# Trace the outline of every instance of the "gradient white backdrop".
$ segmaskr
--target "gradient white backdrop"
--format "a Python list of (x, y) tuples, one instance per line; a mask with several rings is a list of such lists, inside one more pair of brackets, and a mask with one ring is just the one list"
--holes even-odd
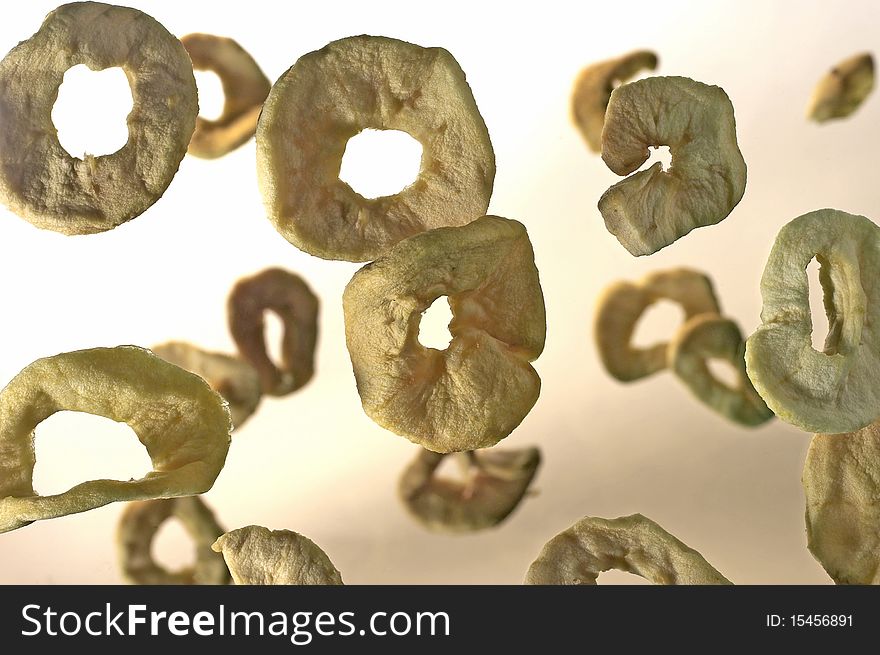
[[(344, 342), (341, 293), (358, 265), (323, 261), (300, 252), (276, 233), (264, 214), (256, 184), (254, 142), (217, 161), (186, 158), (165, 196), (142, 216), (109, 233), (73, 238), (39, 230), (0, 207), (0, 278), (4, 292), (0, 384), (38, 357), (79, 348), (184, 339), (214, 350), (233, 352), (225, 321), (225, 296), (236, 279), (274, 264), (301, 273), (322, 298), (316, 379), (295, 396), (268, 400), (233, 439), (226, 466), (206, 498), (228, 529), (252, 523), (302, 532), (324, 547), (349, 583), (518, 583), (545, 541), (584, 515), (612, 517), (641, 511), (698, 551), (735, 583), (821, 583), (830, 581), (806, 549), (800, 476), (809, 436), (776, 420), (754, 431), (731, 425), (699, 404), (668, 372), (629, 386), (614, 382), (600, 367), (592, 340), (593, 305), (605, 284), (680, 264), (702, 269), (712, 275), (724, 309), (749, 334), (759, 322), (759, 278), (775, 234), (784, 223), (805, 212), (826, 206), (880, 218), (880, 197), (874, 177), (880, 100), (875, 93), (851, 120), (819, 127), (804, 120), (804, 108), (816, 80), (840, 58), (879, 46), (880, 5), (869, 2), (693, 2), (571, 3), (547, 1), (523, 10), (510, 3), (441, 2), (159, 2), (133, 2), (178, 35), (200, 31), (235, 37), (274, 80), (301, 55), (337, 38), (367, 32), (449, 49), (464, 68), (493, 140), (498, 168), (490, 212), (525, 222), (533, 241), (547, 305), (548, 347), (536, 366), (544, 380), (541, 400), (504, 446), (541, 445), (545, 459), (536, 483), (538, 490), (500, 529), (457, 538), (428, 533), (410, 520), (395, 499), (396, 478), (415, 446), (373, 424), (361, 411)], [(682, 75), (724, 87), (735, 105), (739, 142), (749, 169), (745, 198), (729, 217), (717, 226), (701, 229), (649, 258), (633, 258), (606, 232), (595, 203), (616, 177), (586, 148), (567, 117), (572, 80), (585, 64), (645, 46), (660, 53), (659, 74)], [(0, 535), (0, 583), (118, 583), (114, 546), (115, 525), (122, 507), (118, 504)], [(88, 477), (140, 477), (150, 464), (130, 430), (95, 419), (60, 414), (38, 430), (37, 491), (59, 491)], [(35, 33), (53, 2), (5, 3), (0, 28), (0, 52)], [(187, 542), (179, 530), (164, 536), (160, 550), (171, 561), (187, 559)], [(652, 322), (658, 332), (671, 330), (673, 314)], [(83, 117), (94, 111), (94, 104), (81, 103)]]

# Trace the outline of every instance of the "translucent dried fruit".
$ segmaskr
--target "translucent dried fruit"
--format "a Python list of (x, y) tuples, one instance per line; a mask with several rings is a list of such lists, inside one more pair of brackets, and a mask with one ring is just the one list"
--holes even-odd
[[(269, 218), (283, 237), (304, 251), (323, 258), (362, 262), (377, 259), (398, 241), (433, 228), (470, 223), (486, 213), (494, 182), (495, 162), (489, 135), (464, 74), (452, 55), (442, 48), (425, 48), (398, 40), (375, 36), (357, 36), (334, 41), (321, 49), (304, 55), (272, 86), (257, 127), (258, 178)], [(365, 128), (402, 130), (421, 143), (423, 152), (417, 180), (397, 194), (367, 200), (338, 178), (347, 141)]]
[(593, 64), (582, 70), (575, 83), (572, 99), (572, 114), (574, 121), (590, 148), (596, 153), (600, 153), (602, 149), (601, 137), (605, 119), (605, 112), (612, 92), (617, 85), (627, 81), (641, 71), (646, 69), (653, 70), (657, 68), (658, 60), (656, 53), (646, 50), (639, 50), (611, 59)]
[(341, 575), (324, 551), (309, 539), (297, 533), (286, 530), (271, 531), (263, 527), (252, 525), (229, 532), (219, 537), (212, 547), (215, 552), (221, 552), (236, 585), (343, 585)]
[[(231, 421), (226, 404), (201, 378), (167, 362), (144, 349), (131, 346), (75, 351), (37, 360), (21, 371), (0, 393), (0, 533), (28, 525), (34, 521), (58, 517), (94, 509), (113, 502), (185, 496), (209, 491), (223, 466), (230, 442)], [(39, 423), (60, 410), (82, 411), (126, 423), (146, 448), (154, 467), (143, 479), (123, 481), (107, 480), (87, 481), (57, 495), (39, 496), (31, 486), (35, 462), (34, 431)]]
[[(185, 497), (134, 502), (127, 504), (117, 528), (117, 549), (122, 576), (131, 584), (168, 585), (187, 584), (212, 585), (229, 584), (230, 575), (223, 558), (212, 550), (212, 545), (225, 531), (217, 522), (213, 513), (198, 496)], [(169, 571), (154, 560), (152, 553), (153, 540), (163, 522), (173, 518), (178, 520), (192, 539), (195, 547), (195, 564), (178, 571)]]
[[(796, 218), (781, 229), (772, 249), (761, 280), (763, 307), (761, 314), (762, 325), (747, 339), (745, 356), (748, 374), (757, 391), (778, 417), (806, 431), (815, 432), (842, 433), (860, 429), (880, 416), (880, 331), (880, 286), (874, 282), (880, 278), (880, 228), (867, 218), (832, 209), (822, 209)], [(823, 351), (818, 353), (812, 346), (812, 328), (807, 267), (814, 255), (820, 265), (820, 278), (829, 328)]]
[(874, 85), (874, 62), (871, 53), (861, 53), (841, 61), (822, 78), (815, 89), (807, 110), (807, 117), (820, 123), (833, 119), (845, 118), (854, 113), (870, 93)]
[[(0, 200), (12, 211), (38, 227), (70, 235), (100, 232), (113, 228), (141, 214), (161, 197), (174, 176), (192, 135), (198, 111), (197, 90), (189, 57), (179, 41), (150, 16), (134, 9), (93, 2), (65, 4), (49, 14), (36, 35), (18, 45), (0, 62), (0, 192)], [(61, 147), (51, 113), (66, 70), (81, 63), (93, 70), (122, 67), (132, 88), (133, 107), (127, 118), (129, 140), (119, 151), (100, 157), (74, 158)]]
[(663, 299), (670, 300), (680, 305), (687, 319), (703, 314), (717, 314), (721, 311), (710, 279), (702, 273), (687, 268), (677, 268), (652, 273), (635, 283), (624, 281), (615, 283), (607, 288), (599, 299), (594, 328), (594, 334), (600, 358), (608, 373), (622, 382), (634, 381), (651, 375), (667, 368), (668, 343), (661, 342), (647, 348), (635, 348), (631, 343), (638, 321), (648, 307)]
[[(701, 315), (691, 319), (683, 325), (669, 345), (669, 365), (681, 381), (704, 403), (720, 414), (733, 422), (748, 426), (756, 426), (772, 418), (773, 414), (755, 390), (746, 373), (744, 355), (745, 345), (739, 327), (731, 320), (712, 315)], [(725, 360), (734, 367), (739, 377), (736, 389), (717, 379), (708, 366), (709, 359)]]
[(210, 70), (219, 77), (224, 90), (224, 104), (222, 113), (216, 120), (210, 120), (199, 116), (188, 150), (190, 154), (205, 158), (216, 158), (224, 155), (243, 144), (255, 134), (257, 122), (263, 103), (269, 92), (271, 83), (251, 56), (233, 39), (208, 34), (194, 33), (182, 37), (181, 41), (192, 59), (193, 68), (197, 70)]
[[(284, 396), (297, 390), (306, 384), (314, 375), (314, 360), (318, 328), (318, 298), (300, 276), (278, 268), (270, 268), (252, 276), (239, 280), (230, 293), (227, 304), (229, 329), (243, 359), (251, 364), (258, 372), (264, 393), (275, 396)], [(266, 347), (264, 316), (265, 311), (272, 311), (281, 319), (284, 329), (281, 344), (281, 367), (277, 366), (268, 355)]]
[(238, 428), (254, 413), (262, 397), (260, 378), (253, 366), (235, 357), (219, 353), (208, 352), (185, 342), (169, 342), (153, 347), (154, 354), (169, 362), (187, 370), (201, 377), (227, 401), (234, 427)]
[(454, 455), (462, 459), (466, 478), (464, 482), (435, 477), (435, 472), (445, 456), (422, 448), (417, 456), (405, 469), (399, 481), (398, 494), (410, 514), (430, 530), (450, 532), (471, 532), (495, 526), (505, 520), (516, 508), (528, 490), (540, 463), (540, 451), (536, 448), (513, 450), (491, 449)]
[[(737, 144), (733, 106), (723, 89), (680, 77), (653, 77), (625, 84), (614, 90), (607, 108), (602, 139), (602, 158), (614, 173), (630, 176), (609, 188), (598, 201), (607, 228), (632, 255), (649, 255), (667, 246), (696, 228), (715, 224), (727, 217), (743, 196), (746, 183), (746, 165)], [(667, 171), (657, 162), (644, 171), (635, 172), (650, 156), (650, 147), (669, 146), (673, 161)]]
[(818, 434), (813, 437), (806, 459), (802, 480), (806, 498), (806, 516), (807, 544), (810, 551), (837, 584), (880, 584), (880, 461), (880, 422), (875, 422), (857, 431), (846, 434)]
[(600, 573), (614, 569), (638, 575), (656, 584), (675, 585), (719, 585), (731, 583), (713, 567), (696, 551), (690, 548), (651, 520), (639, 514), (613, 519), (585, 517), (549, 541), (529, 569), (525, 578), (525, 584), (542, 585), (594, 585)]
[[(493, 446), (517, 427), (538, 399), (541, 378), (529, 363), (542, 353), (546, 332), (544, 303), (532, 248), (524, 225), (514, 221), (488, 215), (463, 227), (439, 228), (400, 242), (385, 256), (359, 270), (346, 287), (343, 298), (346, 340), (363, 409), (377, 424), (433, 451), (445, 453)], [(453, 318), (448, 327), (453, 339), (444, 351), (423, 347), (418, 340), (420, 317), (438, 297), (447, 295)]]

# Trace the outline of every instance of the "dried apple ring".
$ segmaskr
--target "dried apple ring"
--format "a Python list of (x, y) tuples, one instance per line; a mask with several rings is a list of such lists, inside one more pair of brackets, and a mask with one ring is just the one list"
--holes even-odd
[(257, 122), (261, 109), (271, 87), (271, 83), (251, 56), (233, 39), (208, 34), (194, 33), (182, 37), (181, 41), (189, 54), (194, 70), (210, 70), (218, 75), (225, 95), (222, 114), (214, 121), (199, 116), (188, 149), (189, 154), (204, 158), (218, 158), (239, 147), (255, 134)]
[[(698, 399), (720, 414), (733, 422), (748, 426), (757, 426), (772, 418), (773, 414), (753, 386), (746, 373), (744, 355), (745, 345), (739, 327), (731, 320), (713, 315), (701, 315), (688, 320), (680, 329), (669, 345), (669, 365), (678, 377)], [(738, 386), (734, 389), (716, 378), (708, 367), (708, 359), (726, 359), (738, 373)]]
[[(314, 375), (314, 359), (317, 340), (319, 300), (300, 276), (279, 268), (270, 268), (238, 281), (230, 293), (227, 305), (228, 322), (230, 331), (242, 358), (253, 366), (258, 372), (264, 393), (275, 396), (284, 396), (304, 386)], [(280, 317), (284, 327), (281, 345), (281, 367), (277, 366), (267, 354), (265, 334), (264, 313), (268, 309)]]
[(343, 581), (339, 572), (322, 549), (303, 535), (287, 530), (273, 530), (253, 525), (231, 531), (219, 537), (211, 548), (222, 554), (236, 585), (342, 585)]
[(549, 541), (529, 568), (524, 583), (535, 585), (595, 585), (600, 573), (614, 569), (638, 575), (655, 584), (672, 585), (723, 585), (732, 584), (697, 552), (683, 543), (654, 522), (638, 513), (630, 516), (608, 519), (585, 517)]
[[(462, 227), (438, 228), (400, 242), (385, 256), (357, 271), (343, 294), (346, 340), (363, 409), (376, 423), (432, 451), (444, 453), (490, 447), (508, 435), (523, 420), (538, 399), (541, 379), (529, 363), (542, 353), (546, 332), (545, 308), (533, 252), (525, 227), (518, 222), (488, 215)], [(447, 295), (453, 318), (448, 327), (453, 339), (444, 351), (423, 347), (418, 340), (420, 317), (438, 297)]]
[(219, 353), (207, 352), (186, 342), (168, 342), (151, 348), (155, 354), (169, 362), (201, 377), (227, 401), (234, 427), (238, 428), (254, 413), (262, 397), (260, 378), (253, 366), (235, 357)]
[(820, 81), (815, 89), (807, 110), (807, 117), (820, 123), (833, 119), (845, 118), (854, 113), (874, 88), (874, 61), (871, 53), (860, 53), (844, 60), (831, 69)]
[(605, 113), (612, 92), (619, 83), (626, 82), (640, 71), (645, 69), (652, 70), (656, 69), (658, 62), (657, 54), (647, 50), (637, 50), (615, 58), (593, 64), (583, 69), (576, 80), (572, 98), (572, 114), (574, 122), (592, 151), (600, 153), (602, 149), (601, 137), (605, 119)]
[(633, 347), (631, 343), (638, 321), (648, 307), (664, 298), (681, 305), (686, 320), (702, 314), (719, 314), (720, 308), (711, 281), (705, 274), (686, 268), (677, 268), (652, 273), (635, 283), (625, 281), (617, 282), (606, 288), (598, 302), (594, 331), (599, 356), (608, 373), (618, 380), (624, 382), (634, 381), (651, 375), (668, 367), (668, 344), (663, 342), (644, 348)]
[[(142, 500), (200, 494), (210, 489), (223, 466), (229, 446), (231, 423), (226, 403), (201, 378), (167, 362), (144, 349), (132, 346), (74, 351), (37, 360), (21, 371), (0, 393), (0, 532), (10, 531), (37, 521), (87, 511), (118, 501)], [(39, 423), (62, 409), (85, 412), (128, 424), (146, 448), (155, 469), (141, 479), (124, 481), (108, 480), (87, 481), (57, 495), (37, 496), (31, 483), (35, 463), (34, 431)]]
[[(277, 230), (299, 249), (322, 258), (360, 262), (374, 260), (400, 240), (436, 227), (466, 224), (486, 214), (494, 182), (495, 162), (489, 135), (464, 74), (452, 54), (441, 48), (427, 48), (394, 39), (367, 35), (342, 39), (301, 57), (272, 87), (256, 129), (258, 179), (269, 218)], [(338, 178), (347, 141), (367, 128), (402, 130), (421, 143), (423, 151), (418, 179), (396, 195), (366, 199)]]
[(810, 551), (837, 584), (880, 584), (880, 452), (880, 423), (875, 422), (857, 431), (846, 434), (817, 434), (812, 439), (805, 463), (802, 480), (806, 498), (806, 516), (807, 544)]
[[(177, 498), (138, 501), (127, 504), (117, 528), (117, 549), (122, 575), (130, 584), (169, 585), (185, 584), (212, 585), (228, 584), (230, 575), (223, 558), (212, 550), (212, 544), (225, 531), (217, 522), (213, 513), (197, 495)], [(178, 571), (169, 571), (154, 560), (151, 550), (154, 537), (163, 523), (172, 518), (177, 519), (194, 541), (196, 557), (194, 565)]]
[[(832, 209), (823, 209), (800, 216), (783, 227), (776, 238), (761, 280), (762, 324), (747, 340), (745, 356), (748, 374), (757, 391), (775, 414), (785, 421), (809, 432), (843, 433), (860, 429), (880, 417), (880, 386), (876, 383), (880, 370), (880, 286), (875, 281), (880, 279), (880, 228), (867, 218)], [(829, 329), (822, 353), (812, 347), (812, 328), (807, 267), (814, 255), (820, 265), (819, 279), (824, 292), (824, 302)]]
[[(636, 256), (653, 254), (696, 228), (715, 224), (727, 217), (743, 196), (746, 183), (746, 165), (737, 144), (733, 105), (723, 89), (682, 77), (653, 77), (622, 85), (613, 91), (607, 108), (602, 138), (602, 158), (613, 172), (627, 178), (609, 188), (601, 197), (598, 205), (607, 228), (631, 254)], [(646, 170), (634, 173), (650, 156), (650, 147), (669, 146), (673, 161), (666, 171), (658, 161)]]
[[(92, 2), (65, 4), (48, 15), (36, 35), (18, 45), (0, 62), (0, 132), (0, 199), (9, 209), (37, 227), (71, 235), (107, 231), (141, 214), (160, 198), (174, 177), (194, 130), (198, 109), (197, 92), (190, 59), (180, 42), (155, 20), (135, 9)], [(51, 113), (66, 70), (81, 63), (93, 70), (121, 67), (131, 86), (133, 106), (127, 118), (129, 140), (119, 151), (103, 156), (72, 157), (59, 143)]]
[(455, 454), (464, 461), (466, 479), (464, 483), (436, 477), (435, 472), (445, 456), (422, 448), (414, 460), (406, 467), (399, 481), (398, 494), (411, 515), (429, 530), (452, 532), (473, 532), (498, 525), (514, 511), (527, 492), (540, 464), (540, 451), (536, 448), (515, 449), (494, 449)]

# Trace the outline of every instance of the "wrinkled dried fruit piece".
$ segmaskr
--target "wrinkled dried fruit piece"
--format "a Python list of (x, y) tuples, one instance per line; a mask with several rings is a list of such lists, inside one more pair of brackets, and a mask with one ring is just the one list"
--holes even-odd
[(870, 93), (874, 85), (874, 62), (871, 53), (861, 53), (842, 61), (829, 71), (820, 81), (815, 89), (807, 110), (807, 117), (820, 123), (833, 119), (845, 118), (854, 113)]
[[(760, 395), (779, 418), (806, 431), (840, 433), (857, 430), (874, 421), (880, 414), (880, 332), (880, 228), (867, 218), (832, 209), (822, 209), (796, 218), (781, 229), (772, 249), (761, 280), (763, 307), (761, 314), (762, 325), (747, 339), (745, 355), (748, 375)], [(820, 276), (829, 328), (823, 352), (817, 352), (812, 346), (812, 328), (807, 267), (814, 255), (820, 265)]]
[(297, 533), (286, 530), (271, 531), (263, 527), (252, 525), (229, 532), (219, 537), (212, 547), (215, 552), (221, 552), (236, 585), (343, 585), (341, 575), (324, 551), (309, 539)]
[(410, 514), (430, 530), (450, 532), (470, 532), (484, 529), (498, 525), (514, 511), (528, 490), (540, 463), (540, 451), (536, 448), (511, 450), (491, 449), (458, 454), (454, 456), (463, 459), (466, 480), (462, 482), (436, 477), (435, 472), (445, 456), (422, 448), (417, 456), (405, 469), (399, 481), (398, 494)]
[(655, 70), (659, 61), (656, 54), (647, 50), (637, 50), (618, 57), (593, 64), (582, 70), (575, 83), (572, 99), (572, 115), (575, 123), (592, 151), (600, 153), (602, 149), (601, 137), (605, 119), (605, 112), (612, 92), (617, 85), (627, 81), (644, 69)]
[[(346, 287), (343, 298), (347, 344), (363, 409), (376, 423), (432, 451), (444, 453), (490, 447), (508, 435), (523, 420), (538, 399), (541, 379), (529, 363), (542, 353), (546, 332), (545, 308), (533, 252), (525, 227), (518, 222), (488, 215), (463, 227), (439, 228), (400, 242), (384, 257), (360, 269)], [(453, 338), (444, 351), (423, 347), (418, 340), (420, 318), (438, 297), (447, 295), (453, 318), (448, 328)]]
[[(462, 70), (450, 53), (441, 48), (425, 48), (398, 40), (375, 36), (356, 36), (332, 42), (320, 50), (304, 55), (275, 83), (265, 103), (256, 134), (259, 183), (269, 218), (279, 232), (299, 249), (322, 258), (361, 262), (374, 260), (399, 241), (432, 228), (469, 223), (486, 213), (494, 182), (495, 162), (489, 135)], [(420, 142), (424, 151), (417, 180), (395, 195), (366, 199), (338, 178), (347, 141), (366, 128), (401, 130)]]
[[(197, 91), (189, 57), (181, 43), (154, 19), (135, 9), (92, 2), (65, 4), (49, 14), (37, 34), (17, 46), (0, 63), (0, 193), (0, 199), (10, 210), (36, 226), (69, 235), (101, 232), (115, 227), (141, 214), (160, 198), (174, 177), (194, 130), (198, 110)], [(133, 107), (127, 118), (129, 140), (120, 150), (105, 156), (74, 158), (60, 145), (51, 113), (66, 70), (81, 63), (96, 71), (120, 66), (125, 72), (132, 90)]]
[(818, 434), (813, 437), (806, 459), (802, 480), (806, 498), (806, 524), (808, 549), (837, 584), (880, 584), (880, 461), (880, 422), (875, 422), (855, 432), (844, 434)]
[(681, 306), (686, 320), (702, 314), (718, 314), (720, 309), (711, 281), (705, 274), (686, 268), (677, 268), (650, 273), (636, 283), (626, 281), (614, 283), (605, 290), (599, 300), (595, 319), (594, 334), (600, 358), (607, 371), (616, 379), (625, 382), (635, 381), (667, 368), (668, 343), (662, 342), (647, 348), (635, 348), (631, 343), (638, 321), (648, 307), (663, 299), (675, 302)]
[[(217, 522), (213, 513), (198, 496), (185, 497), (132, 502), (125, 507), (117, 529), (117, 550), (122, 574), (125, 580), (132, 584), (167, 585), (187, 584), (214, 585), (227, 584), (231, 578), (223, 558), (212, 550), (212, 544), (225, 531)], [(154, 560), (152, 553), (152, 542), (161, 525), (168, 519), (177, 519), (192, 539), (195, 547), (195, 564), (178, 571), (169, 571)]]
[[(723, 89), (680, 77), (653, 77), (622, 85), (613, 91), (606, 113), (602, 141), (602, 158), (614, 173), (630, 176), (609, 188), (598, 201), (607, 228), (632, 255), (649, 255), (667, 246), (696, 228), (715, 224), (726, 218), (743, 196), (746, 183), (746, 165), (737, 144), (733, 106)], [(672, 159), (669, 169), (664, 171), (659, 161), (646, 170), (634, 173), (650, 156), (650, 147), (669, 146)]]
[(651, 520), (639, 514), (613, 519), (585, 517), (549, 541), (529, 569), (525, 578), (525, 584), (542, 585), (594, 585), (600, 573), (614, 569), (638, 575), (656, 584), (675, 585), (719, 585), (731, 583), (713, 567), (696, 551), (690, 548)]
[[(209, 491), (225, 462), (230, 440), (231, 422), (226, 403), (201, 378), (167, 362), (144, 349), (132, 346), (75, 351), (37, 360), (22, 370), (0, 393), (0, 532), (10, 531), (36, 521), (87, 511), (113, 502), (185, 496)], [(107, 480), (87, 481), (57, 495), (38, 496), (31, 485), (35, 462), (34, 431), (38, 424), (62, 409), (85, 412), (128, 424), (148, 451), (154, 470), (141, 479), (124, 481)]]
[(222, 114), (214, 121), (199, 117), (188, 149), (189, 153), (201, 158), (215, 158), (220, 157), (240, 146), (255, 134), (257, 122), (263, 103), (269, 92), (271, 83), (251, 56), (233, 39), (208, 34), (194, 33), (182, 37), (181, 41), (189, 54), (194, 70), (210, 70), (220, 78), (224, 93), (224, 104)]
[(227, 401), (234, 427), (238, 428), (253, 414), (259, 404), (262, 394), (261, 385), (258, 373), (251, 365), (235, 357), (219, 353), (208, 352), (185, 342), (168, 342), (152, 348), (154, 354), (169, 362), (201, 377)]
[[(670, 366), (677, 376), (693, 393), (696, 397), (721, 415), (738, 424), (749, 426), (759, 425), (772, 418), (773, 414), (755, 390), (746, 373), (744, 356), (745, 344), (738, 326), (731, 320), (711, 315), (703, 315), (692, 318), (683, 325), (669, 345), (669, 358)], [(738, 373), (738, 386), (734, 389), (716, 378), (708, 367), (708, 359), (721, 359), (730, 363)]]
[[(227, 304), (228, 322), (230, 331), (242, 358), (253, 366), (258, 372), (264, 393), (275, 396), (284, 396), (297, 390), (306, 384), (314, 375), (314, 360), (318, 328), (318, 298), (300, 276), (278, 268), (270, 268), (252, 276), (239, 280), (230, 293)], [(272, 311), (281, 319), (284, 328), (281, 345), (282, 362), (280, 369), (269, 357), (266, 346), (264, 315), (265, 311)]]

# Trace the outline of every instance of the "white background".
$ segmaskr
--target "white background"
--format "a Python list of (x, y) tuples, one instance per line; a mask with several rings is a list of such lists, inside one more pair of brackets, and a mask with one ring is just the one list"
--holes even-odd
[[(498, 530), (456, 538), (427, 533), (408, 518), (394, 497), (397, 475), (416, 447), (374, 425), (361, 411), (344, 342), (340, 293), (358, 265), (318, 260), (297, 250), (278, 235), (265, 217), (256, 185), (253, 141), (219, 161), (186, 158), (165, 196), (142, 216), (109, 233), (73, 238), (39, 230), (0, 208), (0, 279), (4, 288), (0, 380), (6, 381), (37, 357), (85, 347), (186, 339), (212, 350), (234, 352), (225, 324), (225, 296), (236, 279), (275, 264), (303, 274), (322, 300), (317, 376), (303, 391), (282, 400), (270, 399), (234, 438), (226, 466), (206, 499), (228, 529), (254, 523), (303, 532), (326, 550), (349, 583), (518, 583), (545, 541), (584, 515), (612, 517), (641, 511), (698, 551), (735, 583), (822, 583), (829, 579), (806, 550), (800, 473), (810, 436), (776, 421), (754, 431), (733, 426), (697, 403), (669, 372), (628, 386), (614, 382), (600, 367), (591, 336), (594, 302), (608, 282), (682, 264), (710, 272), (725, 311), (749, 334), (760, 321), (759, 278), (775, 234), (784, 223), (811, 209), (833, 207), (877, 218), (880, 210), (875, 174), (880, 100), (874, 94), (851, 120), (819, 127), (804, 120), (804, 107), (818, 78), (839, 59), (879, 45), (880, 6), (873, 3), (777, 2), (543, 3), (526, 11), (508, 3), (449, 2), (287, 3), (249, 2), (135, 2), (177, 35), (200, 31), (231, 36), (247, 48), (273, 81), (301, 55), (337, 38), (360, 33), (381, 34), (450, 50), (464, 68), (493, 140), (498, 170), (490, 212), (525, 222), (533, 240), (548, 310), (547, 349), (536, 365), (545, 385), (536, 408), (503, 446), (541, 445), (544, 457), (535, 495)], [(586, 147), (567, 118), (572, 79), (588, 63), (644, 46), (660, 53), (659, 74), (684, 75), (725, 88), (735, 106), (740, 146), (749, 167), (745, 198), (726, 221), (692, 234), (649, 258), (632, 258), (606, 230), (595, 206), (602, 191), (618, 179)], [(113, 547), (119, 504), (0, 535), (0, 583), (119, 582)], [(146, 454), (126, 427), (59, 414), (37, 430), (37, 490), (46, 493), (95, 477), (139, 477), (150, 467)], [(3, 53), (36, 31), (52, 2), (5, 4), (0, 43)], [(170, 561), (186, 559), (187, 543), (179, 530), (164, 537), (160, 548)], [(660, 311), (644, 341), (665, 340), (678, 318)], [(101, 99), (91, 97), (79, 109), (86, 116)]]

